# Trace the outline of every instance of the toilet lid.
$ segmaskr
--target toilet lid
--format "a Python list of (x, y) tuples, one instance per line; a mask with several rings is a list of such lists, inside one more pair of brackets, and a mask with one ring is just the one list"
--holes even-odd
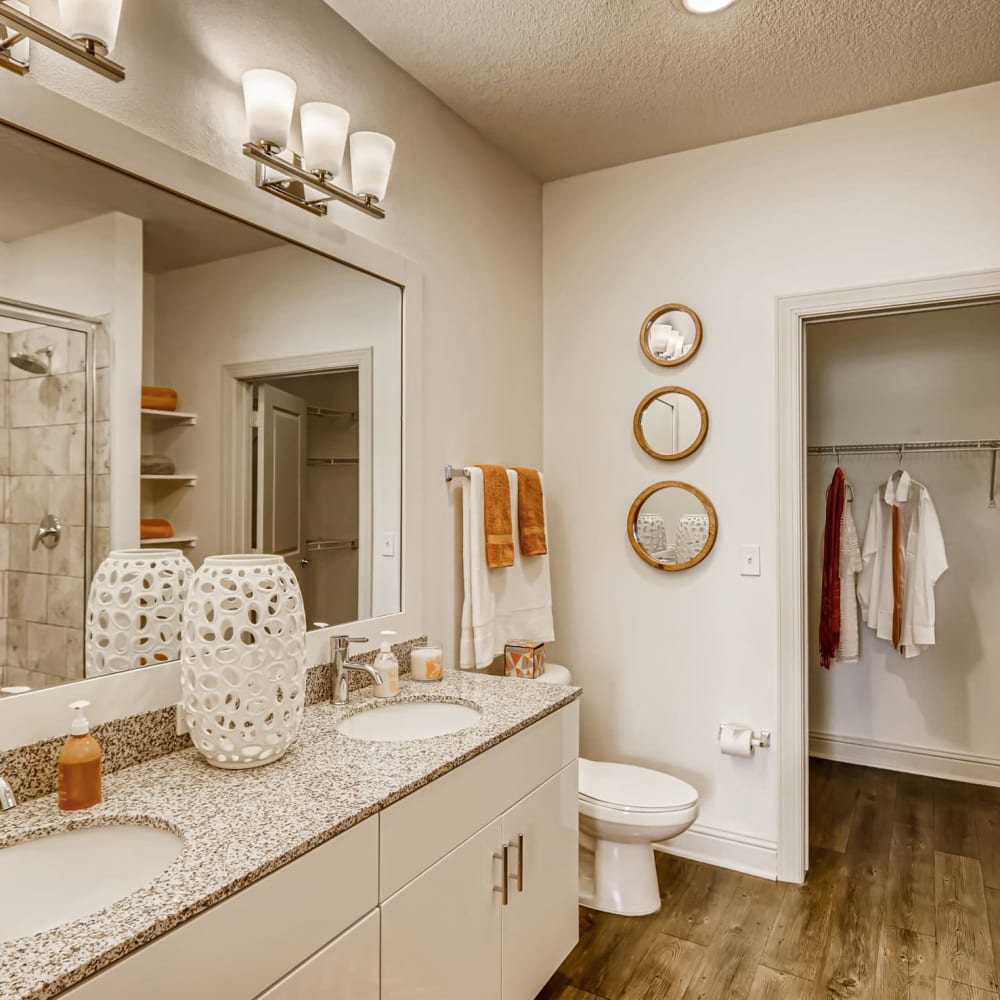
[(662, 772), (640, 767), (615, 763), (599, 762), (579, 758), (579, 792), (582, 797), (594, 802), (636, 812), (648, 811), (653, 812), (679, 810), (697, 804), (698, 796), (696, 789), (682, 780)]
[(572, 684), (572, 678), (569, 670), (564, 666), (553, 663), (546, 663), (545, 668), (545, 672), (536, 679), (547, 683), (562, 684)]

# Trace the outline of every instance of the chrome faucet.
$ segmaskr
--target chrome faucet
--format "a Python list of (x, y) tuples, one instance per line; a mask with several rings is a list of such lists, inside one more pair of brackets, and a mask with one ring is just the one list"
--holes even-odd
[(377, 685), (381, 685), (383, 680), (380, 674), (369, 664), (349, 659), (349, 643), (354, 642), (368, 642), (367, 638), (357, 638), (344, 635), (336, 635), (331, 638), (331, 660), (330, 675), (333, 704), (342, 705), (348, 703), (348, 671), (353, 670), (367, 673)]
[(0, 812), (12, 809), (17, 805), (16, 799), (9, 783), (0, 776)]

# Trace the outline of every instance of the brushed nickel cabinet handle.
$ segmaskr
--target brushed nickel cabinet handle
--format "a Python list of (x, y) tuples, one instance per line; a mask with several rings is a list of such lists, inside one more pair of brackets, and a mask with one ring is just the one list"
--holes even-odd
[(524, 848), (524, 835), (519, 833), (517, 846), (518, 852), (517, 892), (523, 892), (524, 884), (525, 855)]
[(494, 892), (501, 893), (502, 905), (507, 906), (509, 899), (509, 882), (510, 878), (509, 869), (509, 853), (510, 843), (503, 843), (502, 852), (499, 854), (494, 853), (493, 858), (501, 861), (502, 868), (501, 883), (500, 887), (494, 886)]

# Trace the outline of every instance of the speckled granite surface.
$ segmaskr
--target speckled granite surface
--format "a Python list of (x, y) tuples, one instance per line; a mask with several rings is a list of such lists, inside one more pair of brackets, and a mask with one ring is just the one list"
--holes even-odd
[[(280, 761), (257, 769), (238, 771), (215, 770), (192, 747), (107, 775), (102, 805), (74, 814), (59, 813), (54, 795), (37, 799), (0, 815), (0, 848), (41, 834), (86, 825), (135, 822), (175, 829), (183, 835), (186, 846), (176, 861), (152, 884), (96, 914), (44, 933), (0, 944), (0, 1000), (46, 1000), (223, 899), (579, 697), (579, 688), (449, 672), (441, 683), (401, 682), (401, 697), (380, 703), (369, 694), (356, 694), (345, 708), (322, 703), (307, 709), (297, 742)], [(476, 704), (483, 712), (479, 724), (451, 735), (395, 744), (356, 740), (337, 733), (336, 724), (346, 716), (402, 700), (461, 701)]]
[[(191, 746), (189, 735), (176, 735), (176, 712), (174, 706), (94, 725), (93, 734), (102, 747), (104, 774), (111, 774), (127, 767)], [(57, 759), (66, 736), (7, 750), (0, 751), (0, 773), (10, 784), (17, 800), (23, 802), (49, 794), (56, 789)], [(329, 664), (309, 668), (306, 678), (306, 706), (330, 699)], [(392, 645), (402, 675), (410, 673), (410, 651), (424, 636)], [(361, 672), (353, 671), (348, 674), (349, 691), (356, 692), (372, 684), (371, 677)], [(355, 658), (372, 664), (379, 651), (372, 650)]]

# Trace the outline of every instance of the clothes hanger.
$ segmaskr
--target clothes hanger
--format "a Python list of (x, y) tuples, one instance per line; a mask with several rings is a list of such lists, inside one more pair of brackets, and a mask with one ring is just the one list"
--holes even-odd
[[(845, 502), (849, 503), (853, 503), (854, 497), (853, 487), (846, 479), (846, 472), (845, 474)], [(834, 452), (837, 467), (840, 467), (840, 452), (835, 447)], [(828, 486), (826, 490), (826, 496), (828, 496), (830, 487)]]

